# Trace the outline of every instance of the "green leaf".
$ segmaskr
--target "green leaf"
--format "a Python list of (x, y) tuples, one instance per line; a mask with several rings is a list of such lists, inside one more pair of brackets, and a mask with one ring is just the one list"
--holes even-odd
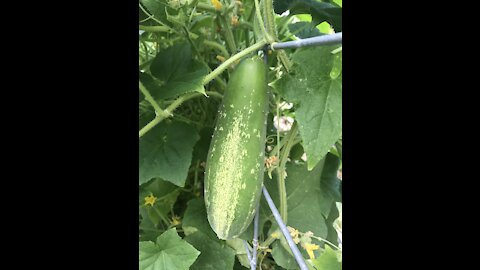
[(139, 262), (140, 270), (169, 270), (173, 269), (180, 270), (188, 270), (191, 265), (195, 262), (200, 253), (200, 252), (178, 236), (175, 228), (172, 228), (158, 237), (156, 243), (149, 241), (139, 242)]
[(316, 27), (321, 33), (326, 34), (330, 34), (332, 30), (331, 25), (327, 22), (322, 22), (322, 23), (317, 25)]
[(199, 34), (204, 34), (208, 33), (205, 31), (208, 31), (215, 26), (214, 21), (214, 17), (207, 13), (197, 15), (192, 18), (191, 27), (190, 32), (195, 32)]
[(290, 33), (298, 37), (299, 38), (307, 38), (322, 35), (322, 33), (320, 33), (319, 29), (316, 28), (314, 24), (307, 22), (295, 22), (297, 23), (289, 24), (288, 27)]
[[(337, 62), (341, 62), (341, 53), (333, 55), (331, 52), (335, 47), (331, 46), (324, 46), (297, 50), (292, 56), (293, 65), (292, 72), (276, 81), (273, 85), (276, 90), (288, 101), (296, 104), (296, 119), (299, 124), (299, 130), (303, 140), (303, 146), (306, 152), (307, 157), (308, 169), (310, 170), (322, 159), (341, 136), (342, 128), (342, 86), (341, 65)], [(333, 73), (334, 78), (331, 77), (332, 69)]]
[(151, 75), (163, 83), (160, 83), (147, 76), (141, 76), (140, 79), (145, 86), (150, 92), (153, 97), (157, 99), (165, 99), (175, 97), (184, 93), (191, 92), (198, 92), (205, 95), (205, 89), (203, 85), (203, 80), (208, 71), (207, 69), (193, 59), (189, 43), (182, 43), (170, 47), (158, 53), (151, 63), (150, 68)]
[[(341, 270), (342, 268), (342, 264), (337, 257), (337, 252), (336, 252), (328, 246), (325, 246), (325, 251), (321, 254), (319, 258), (312, 260), (312, 262), (317, 269), (320, 270)], [(341, 254), (340, 251), (339, 254)]]
[(312, 15), (312, 22), (316, 25), (326, 21), (331, 24), (334, 28), (336, 32), (342, 32), (342, 8), (336, 4), (322, 2), (317, 0), (275, 0), (274, 3), (274, 9), (277, 14), (281, 14), (287, 10), (289, 10), (291, 14), (301, 14), (308, 13)]
[(234, 238), (234, 239), (225, 240), (228, 246), (229, 246), (234, 250), (237, 257), (239, 263), (243, 266), (247, 268), (250, 268), (250, 263), (248, 259), (245, 247), (242, 239), (238, 238)]
[(213, 240), (202, 232), (198, 231), (185, 237), (185, 240), (188, 242), (201, 252), (200, 256), (198, 258), (190, 268), (192, 270), (222, 270), (233, 269), (235, 257), (235, 253), (234, 250), (227, 246), (224, 241), (217, 240)]
[(187, 202), (187, 206), (182, 223), (182, 227), (186, 236), (200, 231), (210, 238), (215, 240), (218, 239), (215, 233), (211, 228), (210, 224), (208, 223), (206, 210), (203, 197), (201, 198), (196, 198), (192, 199)]
[(193, 147), (198, 140), (199, 136), (195, 128), (182, 122), (175, 122), (163, 121), (139, 139), (139, 184), (143, 184), (153, 178), (159, 177), (172, 183), (183, 188), (187, 176), (192, 157)]
[[(167, 22), (166, 17), (165, 8), (167, 8), (167, 6), (166, 1), (158, 0), (140, 0), (140, 1), (148, 12), (152, 15), (157, 19), (163, 22)], [(144, 12), (140, 10), (140, 14), (144, 14)], [(140, 19), (142, 19), (144, 15), (141, 15)], [(146, 22), (150, 22), (150, 20)]]
[(247, 269), (245, 268), (250, 269), (250, 268), (249, 264), (248, 266), (243, 266), (241, 262), (238, 261), (240, 260), (235, 260), (235, 262), (233, 270), (243, 270)]
[[(321, 159), (323, 160), (312, 170), (308, 172), (306, 164), (287, 163), (286, 169), (287, 173), (287, 177), (285, 182), (287, 194), (287, 212), (288, 216), (287, 225), (292, 227), (302, 232), (312, 231), (315, 236), (326, 238), (328, 234), (328, 229), (325, 221), (326, 213), (326, 209), (330, 210), (333, 201), (329, 196), (327, 192), (321, 188), (321, 179), (323, 174), (325, 159)], [(264, 183), (271, 196), (274, 201), (276, 206), (279, 207), (278, 198), (278, 192), (276, 174), (274, 174), (274, 179), (265, 179)], [(264, 198), (262, 196), (262, 207), (261, 212), (272, 214)], [(273, 221), (275, 226), (277, 222)], [(273, 220), (273, 216), (269, 219)]]
[(161, 233), (161, 232), (151, 220), (148, 214), (148, 210), (146, 208), (142, 207), (140, 209), (140, 214), (142, 217), (139, 227), (140, 231), (139, 241), (154, 241)]
[(339, 212), (337, 207), (336, 204), (332, 204), (332, 206), (329, 214), (326, 221), (328, 229), (328, 234), (326, 238), (326, 240), (327, 240), (334, 244), (338, 246), (338, 234), (336, 229), (335, 228), (334, 224), (335, 220), (339, 217)]
[(277, 241), (272, 244), (272, 256), (277, 264), (282, 267), (286, 269), (297, 269), (298, 265), (294, 257), (281, 245), (279, 241)]
[(320, 187), (325, 201), (328, 201), (329, 203), (324, 204), (324, 208), (322, 210), (325, 216), (329, 216), (330, 210), (335, 204), (336, 201), (341, 201), (340, 186), (340, 181), (337, 177), (337, 173), (340, 163), (340, 161), (338, 157), (330, 153), (326, 155), (321, 177), (320, 183)]
[(166, 11), (166, 14), (167, 20), (174, 24), (174, 25), (182, 27), (186, 27), (186, 25), (188, 18), (183, 9), (179, 9), (176, 15), (174, 15)]

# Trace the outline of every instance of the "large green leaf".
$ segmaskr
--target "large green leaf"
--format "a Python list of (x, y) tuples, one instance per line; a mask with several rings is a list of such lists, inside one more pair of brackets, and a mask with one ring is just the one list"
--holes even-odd
[[(140, 0), (140, 3), (143, 4), (143, 5), (147, 12), (148, 12), (155, 17), (154, 18), (163, 22), (167, 22), (165, 10), (169, 6), (166, 4), (166, 0)], [(144, 19), (145, 16), (146, 18), (146, 13), (144, 16), (144, 12), (140, 10), (140, 19)], [(150, 21), (154, 20), (150, 20), (142, 24), (149, 24)]]
[(288, 175), (286, 179), (287, 201), (288, 218), (287, 225), (293, 227), (302, 232), (312, 231), (317, 236), (322, 237), (326, 237), (328, 232), (325, 221), (323, 210), (331, 205), (331, 201), (325, 199), (325, 193), (322, 191), (320, 183), (322, 173), (324, 166), (324, 159), (312, 171), (308, 171), (305, 165), (291, 163), (286, 167)]
[(334, 226), (335, 219), (336, 220), (339, 216), (339, 212), (335, 202), (331, 208), (330, 213), (328, 216), (326, 221), (328, 229), (328, 234), (326, 240), (327, 240), (336, 245), (338, 245), (338, 235), (337, 231)]
[(338, 46), (324, 46), (297, 50), (292, 56), (293, 65), (291, 73), (276, 81), (273, 85), (276, 90), (288, 101), (296, 104), (296, 119), (299, 124), (299, 130), (303, 140), (303, 146), (306, 152), (307, 157), (308, 169), (312, 169), (327, 153), (340, 137), (342, 130), (342, 87), (341, 64), (341, 53), (333, 54), (330, 52)]
[(186, 236), (200, 231), (208, 237), (212, 239), (218, 239), (215, 233), (211, 228), (208, 222), (206, 210), (203, 197), (201, 198), (196, 198), (191, 200), (187, 202), (187, 206), (182, 223), (182, 227)]
[(320, 182), (320, 186), (322, 193), (325, 202), (329, 202), (324, 204), (324, 208), (322, 208), (322, 212), (327, 218), (330, 214), (331, 206), (336, 207), (335, 204), (336, 201), (341, 201), (340, 186), (340, 181), (337, 176), (337, 172), (340, 164), (340, 159), (336, 156), (330, 153), (328, 153), (325, 158), (325, 162), (322, 171)]
[(326, 246), (325, 251), (321, 254), (319, 258), (312, 260), (312, 262), (317, 270), (341, 270), (342, 268), (342, 264), (338, 257), (341, 256), (341, 251), (336, 252), (328, 246)]
[(295, 259), (280, 243), (280, 242), (277, 241), (272, 244), (272, 250), (271, 254), (275, 261), (275, 263), (282, 267), (286, 269), (297, 269), (298, 265)]
[(193, 60), (190, 45), (189, 43), (182, 43), (170, 47), (158, 53), (150, 65), (150, 71), (153, 78), (147, 75), (141, 75), (140, 79), (145, 86), (154, 98), (161, 99), (171, 98), (189, 92), (197, 92), (205, 94), (205, 90), (203, 84), (203, 80), (208, 71), (204, 66)]
[(139, 139), (139, 148), (140, 152), (139, 159), (139, 183), (142, 184), (155, 177), (159, 177), (176, 185), (183, 187), (188, 173), (188, 169), (191, 163), (193, 147), (198, 140), (199, 136), (195, 128), (182, 122), (175, 122), (163, 121)]
[(142, 241), (155, 241), (155, 239), (162, 233), (152, 221), (149, 216), (148, 209), (144, 207), (140, 207), (139, 211), (140, 211), (141, 218), (139, 226), (139, 240)]
[(200, 256), (198, 258), (190, 268), (192, 270), (226, 270), (233, 269), (235, 257), (235, 253), (234, 250), (227, 246), (225, 242), (220, 240), (214, 240), (209, 237), (200, 231), (199, 231), (185, 237), (185, 240), (188, 242), (201, 252)]
[[(339, 165), (339, 158), (329, 153), (325, 158), (321, 160), (313, 170), (309, 171), (305, 163), (293, 162), (287, 163), (286, 170), (288, 175), (286, 181), (288, 226), (291, 226), (302, 232), (312, 231), (317, 236), (324, 238), (328, 237), (330, 226), (334, 219), (327, 224), (326, 219), (335, 205), (336, 195), (340, 189), (339, 180), (336, 176), (336, 171)], [(271, 179), (267, 176), (264, 177), (264, 184), (278, 209), (280, 207), (277, 180), (277, 175), (272, 173), (273, 179)], [(261, 201), (259, 227), (260, 232), (263, 231), (264, 224), (269, 220), (277, 227), (269, 206), (262, 195)], [(248, 228), (239, 238), (247, 240), (251, 240), (253, 236), (253, 222)]]
[(316, 25), (325, 21), (331, 24), (334, 28), (336, 32), (342, 32), (342, 9), (339, 5), (331, 3), (327, 3), (317, 0), (275, 0), (274, 3), (274, 9), (277, 14), (280, 14), (288, 10), (290, 11), (290, 14), (312, 14), (312, 22)]
[[(335, 207), (335, 202), (331, 194), (333, 192), (331, 188), (323, 183), (325, 182), (340, 181), (337, 179), (332, 179), (332, 172), (338, 168), (338, 158), (332, 154), (328, 154), (326, 158), (322, 159), (313, 170), (308, 171), (306, 164), (296, 163), (288, 163), (286, 168), (288, 175), (286, 179), (287, 203), (288, 216), (287, 225), (294, 228), (303, 233), (309, 231), (313, 232), (315, 236), (320, 237), (325, 239), (332, 234), (333, 224), (333, 213), (331, 219), (328, 218), (331, 212), (332, 207)], [(272, 246), (272, 254), (277, 262), (279, 260), (281, 266), (287, 269), (293, 267), (294, 258), (286, 249), (288, 248), (286, 242), (282, 236), (281, 242)], [(272, 198), (276, 206), (280, 208), (278, 197), (278, 193), (276, 177), (272, 180), (266, 179), (264, 183)], [(270, 210), (263, 198), (261, 212), (268, 212), (270, 215)], [(299, 246), (303, 255), (308, 256), (304, 249)], [(311, 239), (317, 244), (324, 244), (315, 239)], [(278, 227), (271, 216), (269, 218), (275, 224), (274, 228)], [(271, 228), (270, 232), (274, 231)]]
[(139, 242), (139, 262), (140, 270), (169, 270), (173, 269), (180, 270), (187, 270), (195, 261), (200, 253), (200, 252), (178, 236), (175, 228), (168, 230), (158, 237), (156, 243), (149, 241)]

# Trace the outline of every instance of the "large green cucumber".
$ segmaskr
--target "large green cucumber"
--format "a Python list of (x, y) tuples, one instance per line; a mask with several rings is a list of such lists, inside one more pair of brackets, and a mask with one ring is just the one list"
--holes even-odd
[(255, 56), (243, 60), (233, 73), (228, 83), (217, 117), (216, 124), (207, 159), (206, 165), (204, 194), (209, 223), (220, 239), (230, 239), (238, 236), (247, 229), (255, 214), (255, 208), (260, 198), (264, 172), (264, 156), (266, 129), (266, 118), (268, 106), (268, 99), (266, 87), (266, 69), (261, 57)]

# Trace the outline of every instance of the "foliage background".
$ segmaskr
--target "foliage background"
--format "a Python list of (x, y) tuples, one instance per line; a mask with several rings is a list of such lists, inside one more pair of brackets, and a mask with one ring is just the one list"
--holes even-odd
[[(253, 231), (251, 227), (238, 239), (225, 241), (219, 240), (208, 224), (203, 199), (203, 173), (218, 106), (235, 63), (206, 84), (204, 78), (231, 56), (244, 50), (264, 38), (256, 20), (254, 1), (247, 1), (139, 0), (139, 26), (144, 31), (139, 37), (139, 73), (140, 83), (139, 102), (139, 130), (148, 130), (140, 136), (139, 215), (140, 269), (243, 269), (249, 266), (242, 240), (252, 241)], [(276, 157), (278, 161), (267, 167), (264, 183), (278, 207), (280, 207), (279, 172), (286, 172), (285, 180), (287, 224), (303, 255), (314, 269), (341, 269), (341, 251), (338, 234), (341, 229), (341, 181), (338, 175), (341, 170), (342, 104), (342, 54), (337, 45), (268, 52), (270, 107), (268, 126), (266, 158)], [(342, 31), (341, 14), (342, 1), (290, 0), (273, 1), (275, 34), (278, 42), (310, 37)], [(275, 233), (278, 227), (263, 197), (260, 207), (260, 243), (259, 260), (261, 269), (298, 269), (297, 265), (283, 237)], [(291, 64), (288, 73), (283, 64), (282, 53)], [(260, 1), (262, 7), (272, 2)], [(217, 11), (214, 4), (223, 6)]]

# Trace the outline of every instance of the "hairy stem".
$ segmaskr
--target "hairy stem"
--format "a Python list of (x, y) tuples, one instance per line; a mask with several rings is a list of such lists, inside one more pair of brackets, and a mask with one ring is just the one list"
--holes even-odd
[(151, 26), (139, 25), (139, 30), (142, 30), (148, 32), (170, 32), (171, 30), (171, 28), (167, 26), (162, 25), (158, 26)]
[[(166, 118), (172, 116), (172, 112), (176, 109), (184, 102), (188, 100), (199, 96), (203, 96), (203, 94), (202, 93), (194, 92), (195, 93), (191, 93), (181, 96), (174, 101), (164, 110), (162, 115), (158, 115), (150, 122), (142, 128), (139, 132), (139, 137), (141, 137), (146, 133), (149, 131), (159, 123)], [(207, 95), (209, 95), (217, 97), (222, 97), (219, 93), (206, 91)]]
[[(278, 39), (277, 35), (275, 22), (274, 17), (273, 4), (273, 0), (263, 0), (264, 6), (265, 23), (266, 30), (271, 37), (271, 39), (269, 43), (271, 44), (277, 41)], [(291, 63), (285, 51), (278, 51), (277, 56), (280, 61), (288, 73), (290, 72)]]
[(222, 15), (221, 17), (220, 15), (220, 21), (222, 25), (224, 36), (226, 42), (229, 49), (232, 54), (235, 54), (237, 51), (237, 49), (233, 33), (229, 24), (226, 19), (226, 15)]
[(266, 43), (266, 40), (262, 40), (232, 56), (215, 69), (204, 78), (203, 83), (205, 85), (219, 75), (232, 64), (236, 61), (249, 54), (256, 51), (261, 49)]
[[(211, 69), (202, 56), (198, 50), (195, 44), (190, 37), (192, 33), (190, 33), (186, 27), (183, 27), (187, 38), (191, 46), (201, 63), (207, 68), (208, 72), (209, 72), (213, 71)], [(215, 79), (224, 89), (226, 86), (226, 84), (221, 78), (217, 77)]]
[(278, 229), (273, 232), (273, 233), (269, 235), (267, 239), (260, 244), (261, 247), (267, 247), (271, 245), (277, 238), (278, 240), (278, 238), (273, 236), (273, 235), (277, 235), (281, 233), (280, 229)]
[(208, 11), (212, 12), (216, 12), (217, 11), (214, 6), (210, 5), (206, 3), (199, 2), (196, 7), (200, 10)]
[(142, 93), (145, 97), (146, 100), (151, 104), (155, 111), (156, 115), (160, 115), (163, 116), (164, 112), (160, 107), (156, 101), (154, 99), (149, 92), (139, 80), (139, 88)]
[(265, 25), (263, 21), (260, 9), (260, 5), (258, 1), (259, 0), (254, 0), (255, 6), (255, 12), (257, 20), (259, 24), (264, 37), (268, 42), (270, 44), (275, 41), (268, 33), (265, 28)]
[(284, 139), (286, 142), (284, 147), (282, 150), (279, 158), (280, 162), (279, 166), (277, 167), (278, 179), (278, 184), (280, 200), (280, 213), (283, 221), (287, 224), (287, 196), (285, 184), (285, 167), (288, 156), (291, 149), (293, 145), (295, 137), (298, 131), (298, 126), (295, 121), (290, 130)]
[(277, 35), (275, 25), (273, 7), (273, 1), (271, 0), (263, 0), (264, 7), (263, 5), (263, 7), (265, 19), (265, 26), (266, 30), (270, 35), (273, 39), (277, 40)]

